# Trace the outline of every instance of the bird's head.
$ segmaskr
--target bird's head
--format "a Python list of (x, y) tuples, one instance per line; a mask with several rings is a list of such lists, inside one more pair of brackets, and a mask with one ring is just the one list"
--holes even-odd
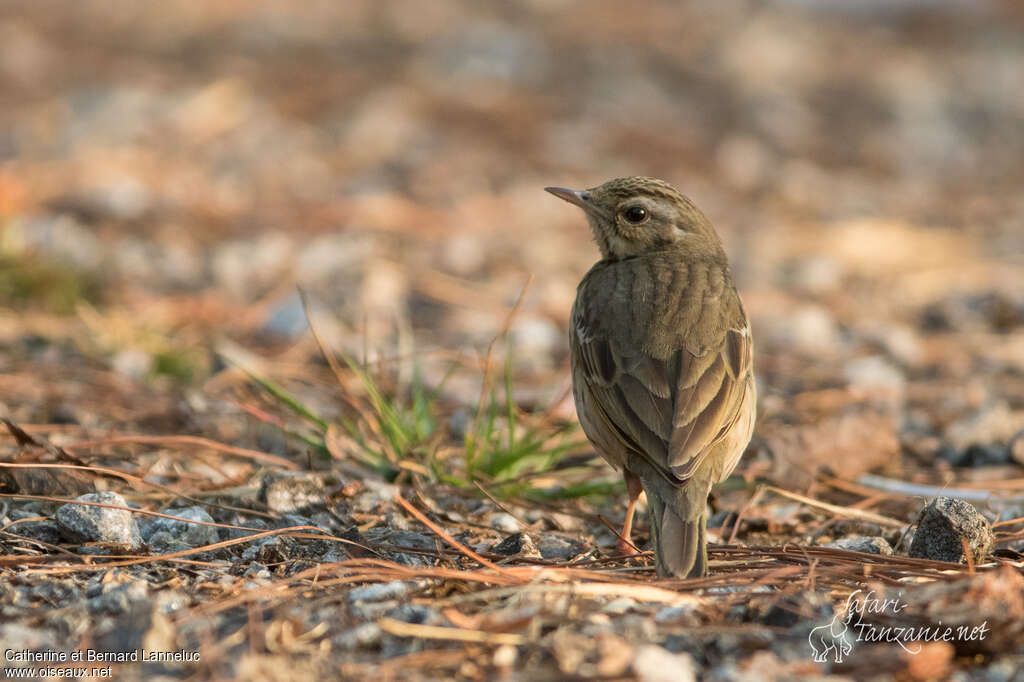
[(594, 188), (583, 190), (574, 190), (558, 187), (546, 187), (546, 191), (583, 209), (588, 219), (603, 258), (607, 260), (619, 260), (648, 253), (666, 250), (678, 245), (688, 245), (691, 251), (721, 252), (721, 244), (709, 221), (691, 201), (668, 183), (654, 178), (635, 176), (610, 180)]

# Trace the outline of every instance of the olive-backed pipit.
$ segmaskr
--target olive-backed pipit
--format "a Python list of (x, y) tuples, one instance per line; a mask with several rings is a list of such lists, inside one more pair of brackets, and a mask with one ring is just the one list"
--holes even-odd
[(547, 191), (584, 209), (602, 256), (580, 282), (570, 321), (571, 367), (576, 408), (582, 427), (599, 453), (616, 468), (623, 470), (630, 498), (623, 535), (628, 541), (635, 504), (642, 486), (647, 495), (658, 575), (694, 578), (708, 573), (705, 531), (706, 503), (710, 488), (731, 473), (750, 440), (755, 420), (756, 396), (752, 364), (752, 341), (747, 319), (732, 281), (724, 249), (712, 225), (696, 206), (669, 184), (653, 178), (631, 177), (611, 180), (593, 189), (578, 191), (550, 186)]

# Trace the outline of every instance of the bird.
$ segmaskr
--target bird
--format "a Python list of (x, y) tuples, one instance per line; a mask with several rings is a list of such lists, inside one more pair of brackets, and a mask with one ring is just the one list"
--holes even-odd
[(546, 186), (547, 192), (583, 209), (602, 257), (580, 281), (570, 316), (569, 338), (573, 395), (580, 424), (597, 452), (624, 476), (629, 498), (619, 549), (633, 555), (630, 533), (640, 490), (646, 493), (658, 577), (693, 578), (707, 575), (706, 519), (709, 490), (733, 471), (751, 439), (756, 415), (756, 389), (753, 368), (753, 344), (749, 322), (732, 278), (725, 250), (709, 219), (689, 199), (664, 180), (637, 176), (613, 179), (585, 191)]

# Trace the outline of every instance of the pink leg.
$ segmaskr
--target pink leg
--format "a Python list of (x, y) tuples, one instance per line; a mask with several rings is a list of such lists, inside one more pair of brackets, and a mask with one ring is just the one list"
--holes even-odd
[(639, 478), (627, 471), (624, 471), (624, 478), (629, 496), (629, 500), (626, 512), (624, 525), (622, 533), (617, 545), (617, 549), (621, 555), (630, 556), (635, 554), (639, 551), (631, 542), (631, 533), (634, 515), (637, 502), (640, 495), (643, 490), (641, 482)]

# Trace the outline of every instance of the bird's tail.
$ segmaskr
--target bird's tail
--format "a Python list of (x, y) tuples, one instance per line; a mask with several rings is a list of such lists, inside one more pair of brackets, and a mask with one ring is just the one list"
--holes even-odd
[(694, 518), (684, 519), (658, 496), (649, 494), (648, 499), (651, 518), (652, 537), (656, 558), (656, 567), (659, 576), (684, 578), (689, 577), (701, 577), (707, 575), (708, 563), (705, 533), (705, 512)]

